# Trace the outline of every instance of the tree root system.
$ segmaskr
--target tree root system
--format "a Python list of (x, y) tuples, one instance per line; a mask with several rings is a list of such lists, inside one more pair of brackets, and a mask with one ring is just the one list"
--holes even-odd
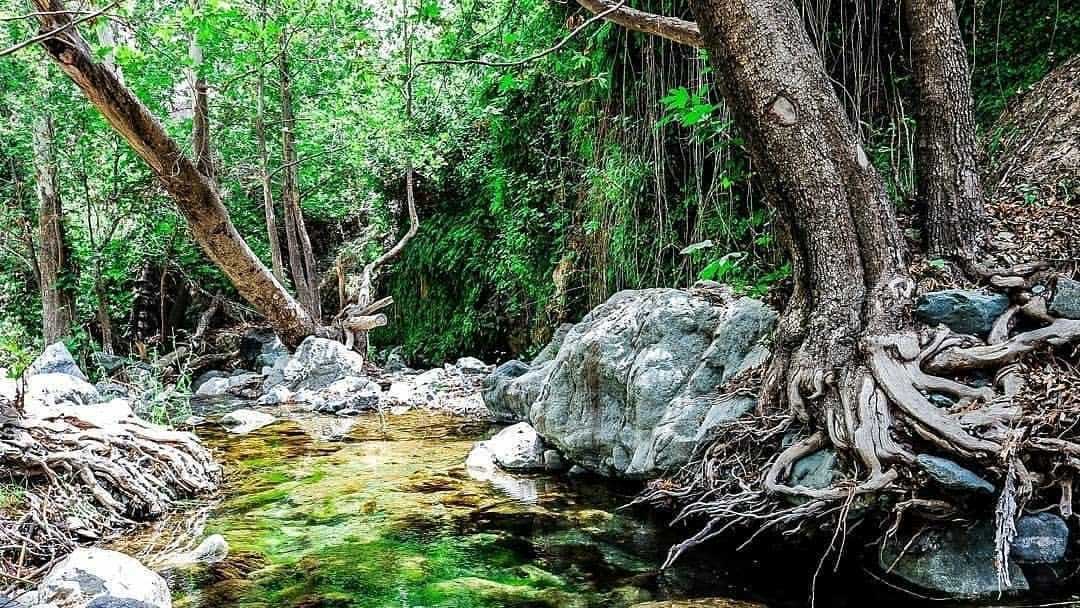
[(171, 431), (130, 417), (114, 422), (96, 424), (80, 418), (31, 419), (16, 417), (5, 419), (0, 428), (0, 465), (5, 472), (6, 503), (0, 507), (0, 561), (7, 577), (21, 577), (33, 567), (67, 554), (77, 543), (111, 538), (139, 521), (156, 518), (167, 512), (177, 501), (216, 490), (221, 472), (209, 453), (191, 433)]
[[(876, 519), (884, 536), (898, 535), (908, 522), (925, 523), (947, 519), (994, 519), (997, 528), (995, 562), (1002, 588), (1009, 586), (1008, 560), (1017, 520), (1027, 508), (1059, 511), (1064, 518), (1073, 514), (1073, 481), (1080, 472), (1080, 397), (1080, 373), (1074, 363), (1080, 335), (1080, 321), (1050, 317), (1043, 302), (1020, 284), (1009, 286), (1014, 304), (1003, 313), (985, 340), (954, 333), (945, 327), (862, 335), (856, 358), (840, 369), (799, 368), (799, 357), (779, 352), (764, 387), (782, 394), (760, 394), (758, 414), (730, 422), (678, 475), (652, 483), (635, 502), (675, 509), (677, 522), (704, 522), (698, 533), (671, 549), (668, 564), (693, 547), (736, 527), (751, 531), (747, 543), (767, 530), (791, 536), (822, 526), (845, 530), (852, 520)], [(992, 481), (997, 499), (990, 504), (930, 482), (916, 459), (922, 454), (946, 458)], [(792, 475), (795, 464), (810, 454), (832, 449), (841, 463), (830, 484), (805, 487)]]

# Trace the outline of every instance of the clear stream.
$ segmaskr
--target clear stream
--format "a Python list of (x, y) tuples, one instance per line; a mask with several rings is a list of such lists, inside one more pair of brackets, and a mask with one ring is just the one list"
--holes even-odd
[[(649, 520), (647, 513), (615, 510), (631, 497), (636, 487), (619, 488), (599, 481), (509, 477), (491, 482), (471, 478), (463, 464), (472, 445), (492, 429), (449, 417), (417, 412), (387, 418), (384, 429), (375, 415), (361, 416), (341, 441), (313, 441), (312, 426), (334, 423), (334, 419), (281, 422), (246, 436), (234, 437), (208, 426), (199, 431), (226, 467), (226, 482), (221, 497), (212, 504), (193, 504), (182, 514), (125, 539), (119, 548), (154, 564), (164, 553), (192, 547), (208, 534), (223, 534), (230, 546), (230, 556), (221, 564), (166, 570), (178, 608), (282, 607), (299, 608), (495, 608), (621, 608), (652, 600), (699, 596), (764, 600), (770, 607), (807, 605), (809, 572), (788, 565), (785, 555), (768, 567), (752, 556), (710, 554), (708, 560), (688, 560), (665, 572), (657, 572), (667, 548), (686, 531), (671, 531)], [(822, 586), (818, 606), (865, 606), (866, 595), (847, 587), (837, 596)], [(876, 606), (912, 606), (910, 597), (893, 602), (873, 590)], [(734, 601), (708, 605), (744, 608), (744, 604)]]

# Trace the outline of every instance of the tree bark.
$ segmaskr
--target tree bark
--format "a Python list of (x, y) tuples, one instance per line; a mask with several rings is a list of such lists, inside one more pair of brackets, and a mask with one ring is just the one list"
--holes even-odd
[(65, 237), (62, 208), (56, 162), (53, 121), (51, 116), (43, 116), (34, 127), (34, 156), (39, 204), (39, 250), (36, 256), (42, 304), (42, 330), (46, 343), (51, 344), (69, 336), (75, 313), (75, 298), (69, 285), (65, 285), (63, 274), (72, 271), (69, 249)]
[(298, 178), (298, 162), (295, 146), (295, 120), (293, 112), (291, 77), (288, 59), (288, 37), (282, 33), (279, 63), (279, 75), (281, 95), (282, 151), (283, 168), (282, 192), (290, 270), (299, 300), (314, 318), (321, 318), (321, 301), (317, 268), (301, 208)]
[(953, 0), (903, 0), (901, 4), (910, 33), (914, 80), (918, 99), (916, 114), (916, 152), (917, 192), (924, 214), (925, 239), (928, 256), (969, 263), (980, 258), (983, 250), (987, 221), (978, 167), (978, 152), (970, 86), (971, 78), (955, 6)]
[(780, 225), (781, 241), (788, 247), (796, 288), (776, 334), (777, 352), (767, 379), (764, 399), (784, 397), (796, 416), (825, 431), (836, 447), (853, 449), (870, 473), (867, 488), (883, 483), (881, 462), (897, 455), (882, 431), (878, 412), (859, 409), (870, 400), (865, 387), (874, 385), (867, 363), (868, 336), (891, 334), (909, 326), (913, 284), (906, 270), (902, 237), (883, 184), (846, 114), (796, 9), (790, 0), (695, 0), (692, 7), (725, 100), (747, 141), (757, 174), (761, 176)]
[(240, 294), (268, 319), (285, 342), (294, 345), (320, 330), (316, 320), (295, 301), (252, 252), (237, 231), (213, 184), (180, 149), (146, 108), (119, 80), (113, 71), (95, 61), (88, 46), (71, 22), (61, 0), (33, 0), (44, 32), (67, 27), (42, 43), (47, 52), (84, 93), (109, 123), (147, 164), (176, 202), (187, 221), (194, 237), (209, 257), (227, 276)]

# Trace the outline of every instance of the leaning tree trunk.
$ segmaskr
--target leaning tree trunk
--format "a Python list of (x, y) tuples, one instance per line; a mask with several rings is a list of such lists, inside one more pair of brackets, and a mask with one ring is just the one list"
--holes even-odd
[(321, 319), (321, 303), (319, 277), (309, 236), (304, 222), (300, 200), (298, 177), (298, 160), (295, 147), (295, 120), (293, 112), (291, 77), (288, 59), (288, 47), (287, 34), (282, 34), (279, 62), (279, 76), (281, 93), (282, 153), (283, 166), (282, 197), (285, 219), (289, 265), (299, 300), (314, 318)]
[(43, 336), (48, 344), (56, 342), (70, 334), (75, 312), (75, 298), (69, 286), (64, 284), (63, 273), (72, 271), (69, 250), (66, 242), (54, 147), (54, 130), (51, 116), (45, 116), (34, 126), (34, 156), (39, 204), (39, 250), (36, 257), (38, 266), (39, 281), (42, 303), (42, 316)]
[(916, 114), (916, 151), (917, 193), (924, 210), (924, 228), (928, 256), (955, 260), (965, 264), (978, 261), (983, 250), (987, 223), (978, 166), (978, 149), (970, 88), (971, 77), (954, 2), (950, 0), (903, 0), (901, 4), (910, 33), (914, 80), (918, 99)]
[(61, 0), (34, 0), (43, 31), (58, 31), (42, 43), (48, 53), (83, 92), (109, 123), (148, 165), (172, 197), (187, 220), (193, 236), (210, 258), (227, 276), (240, 294), (268, 319), (285, 342), (295, 344), (319, 330), (318, 322), (294, 300), (254, 254), (237, 231), (213, 184), (181, 150), (143, 104), (120, 81), (112, 70), (95, 61), (93, 53), (72, 23)]

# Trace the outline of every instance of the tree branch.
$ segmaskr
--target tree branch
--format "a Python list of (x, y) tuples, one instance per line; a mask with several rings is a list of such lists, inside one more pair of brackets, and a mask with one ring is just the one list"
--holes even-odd
[(627, 7), (620, 6), (622, 2), (617, 3), (610, 0), (577, 0), (580, 5), (591, 12), (597, 14), (608, 11), (614, 7), (618, 9), (605, 16), (607, 20), (631, 30), (654, 35), (685, 45), (696, 48), (701, 48), (703, 44), (700, 31), (696, 23), (674, 17), (659, 15)]

